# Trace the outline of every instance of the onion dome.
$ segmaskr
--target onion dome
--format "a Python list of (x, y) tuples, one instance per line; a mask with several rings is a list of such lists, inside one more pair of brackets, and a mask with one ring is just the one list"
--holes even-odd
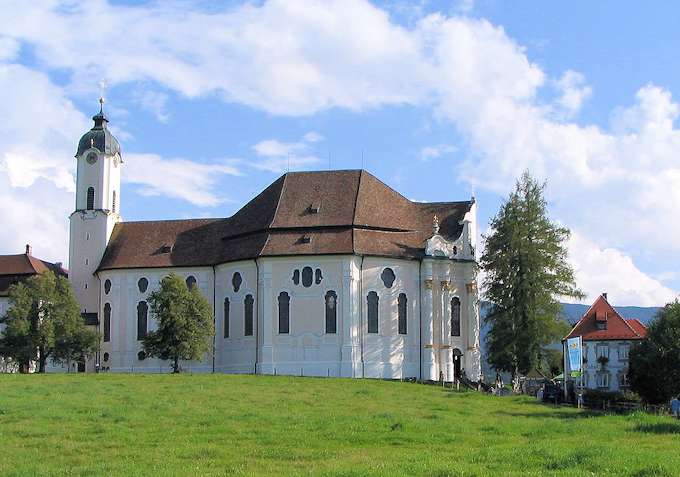
[(100, 109), (99, 113), (92, 117), (94, 124), (93, 128), (82, 136), (79, 142), (76, 157), (80, 156), (84, 152), (90, 148), (94, 147), (102, 153), (109, 155), (121, 154), (120, 144), (107, 128), (108, 119), (103, 112), (103, 107), (104, 99), (100, 97)]

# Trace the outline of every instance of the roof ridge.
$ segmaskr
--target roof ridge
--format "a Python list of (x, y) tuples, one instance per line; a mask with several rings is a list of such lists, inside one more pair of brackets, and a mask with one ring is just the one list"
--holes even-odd
[(199, 218), (177, 219), (170, 219), (150, 220), (128, 221), (121, 221), (117, 222), (114, 226), (120, 224), (138, 224), (147, 223), (170, 222), (190, 222), (194, 221), (196, 222), (213, 220), (211, 221), (222, 220), (229, 218), (227, 217), (207, 217), (205, 218)]
[(356, 253), (355, 234), (355, 230), (354, 226), (356, 225), (357, 211), (359, 193), (360, 193), (364, 170), (360, 168), (359, 174), (353, 206), (352, 221), (351, 223), (352, 227), (351, 233), (352, 245), (352, 251), (355, 255)]

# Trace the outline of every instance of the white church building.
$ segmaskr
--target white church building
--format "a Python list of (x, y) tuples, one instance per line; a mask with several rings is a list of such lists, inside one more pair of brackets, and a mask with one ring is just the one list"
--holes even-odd
[(141, 339), (156, 326), (146, 301), (163, 277), (172, 272), (185, 278), (188, 286), (197, 286), (214, 309), (215, 334), (211, 352), (200, 362), (182, 362), (183, 369), (200, 372), (275, 374), (437, 380), (452, 380), (463, 373), (474, 381), (480, 376), (479, 319), (475, 255), (476, 201), (417, 203), (407, 199), (364, 170), (285, 173), (229, 218), (124, 222), (121, 217), (121, 169), (125, 167), (119, 144), (107, 127), (107, 120), (102, 111), (93, 117), (95, 126), (80, 139), (77, 152), (77, 189), (75, 210), (70, 217), (70, 278), (85, 316), (100, 327), (101, 350), (86, 368), (115, 372), (168, 372), (169, 363), (143, 355)]

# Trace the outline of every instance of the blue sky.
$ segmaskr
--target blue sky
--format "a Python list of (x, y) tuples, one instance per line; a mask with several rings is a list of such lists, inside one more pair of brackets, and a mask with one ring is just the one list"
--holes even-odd
[(73, 206), (73, 155), (79, 136), (90, 127), (102, 78), (107, 84), (105, 109), (124, 150), (125, 170), (121, 207), (125, 221), (229, 215), (285, 171), (290, 157), (291, 170), (327, 169), (343, 169), (364, 167), (410, 199), (428, 201), (462, 200), (476, 194), (482, 232), (524, 168), (546, 181), (552, 218), (571, 228), (570, 258), (589, 300), (605, 290), (616, 305), (662, 305), (680, 291), (680, 226), (675, 219), (680, 201), (680, 131), (677, 124), (680, 66), (676, 60), (680, 7), (669, 3), (653, 7), (637, 2), (503, 2), (499, 1), (419, 2), (341, 0), (337, 1), (202, 2), (58, 1), (3, 3), (0, 14), (0, 200), (6, 226), (0, 232), (0, 253), (18, 253), (30, 241), (37, 256), (66, 261), (68, 216)]

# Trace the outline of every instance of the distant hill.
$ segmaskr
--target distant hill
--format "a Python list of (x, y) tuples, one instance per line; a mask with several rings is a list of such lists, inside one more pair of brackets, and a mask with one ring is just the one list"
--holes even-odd
[[(652, 320), (660, 309), (659, 307), (618, 306), (613, 306), (623, 318), (630, 319), (637, 319), (647, 324)], [(590, 305), (574, 304), (563, 303), (563, 318), (570, 323), (578, 321), (588, 309)]]

